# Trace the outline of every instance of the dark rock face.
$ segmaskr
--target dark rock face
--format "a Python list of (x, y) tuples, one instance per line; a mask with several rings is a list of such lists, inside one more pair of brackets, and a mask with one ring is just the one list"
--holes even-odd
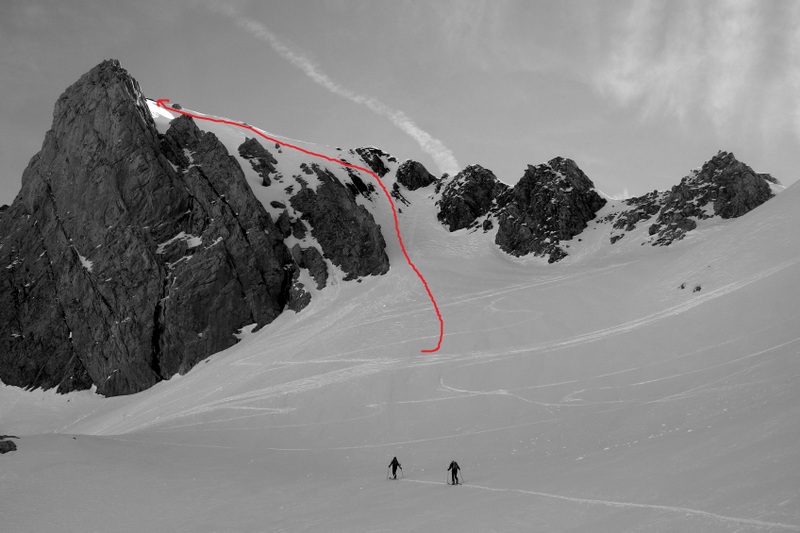
[[(168, 268), (164, 284), (165, 294), (158, 309), (160, 366), (166, 375), (185, 372), (200, 360), (235, 343), (231, 333), (250, 323), (264, 325), (275, 319), (287, 304), (294, 266), (281, 234), (263, 207), (254, 196), (236, 160), (212, 133), (202, 132), (190, 117), (183, 116), (172, 121), (163, 144), (182, 148), (167, 152), (168, 159), (183, 171), (182, 179), (191, 200), (183, 219), (173, 231), (180, 230), (177, 234), (198, 236), (202, 244), (189, 248), (173, 237), (157, 249)], [(191, 166), (187, 168), (184, 153), (189, 153)]]
[(374, 147), (365, 147), (363, 148), (357, 148), (355, 151), (364, 161), (371, 170), (381, 178), (385, 176), (389, 171), (383, 161), (382, 157), (388, 157), (390, 155)]
[(767, 174), (757, 174), (747, 165), (737, 160), (732, 153), (721, 152), (703, 166), (699, 176), (707, 176), (716, 188), (716, 199), (712, 194), (714, 213), (724, 219), (740, 217), (764, 203), (773, 196), (768, 182), (776, 183), (778, 181)]
[(385, 243), (379, 226), (367, 209), (356, 203), (354, 193), (343, 185), (330, 171), (313, 164), (312, 168), (320, 183), (316, 190), (303, 184), (301, 190), (290, 199), (291, 206), (302, 214), (301, 218), (311, 226), (311, 234), (320, 244), (323, 254), (346, 273), (345, 281), (369, 275), (385, 274), (389, 268), (389, 261), (385, 251)]
[(203, 358), (237, 342), (232, 334), (248, 323), (263, 325), (274, 319), (289, 302), (296, 267), (274, 224), (248, 187), (240, 167), (213, 135), (201, 132), (188, 116), (175, 120), (169, 132), (160, 139), (137, 83), (114, 60), (102, 63), (69, 88), (56, 103), (53, 125), (41, 149), (24, 173), (22, 191), (0, 219), (0, 331), (0, 378), (4, 383), (24, 387), (58, 388), (61, 393), (96, 386), (99, 393), (110, 396), (137, 392), (190, 367)]
[(698, 220), (702, 220), (717, 216), (724, 218), (735, 218), (747, 213), (773, 196), (768, 182), (774, 179), (767, 175), (755, 173), (750, 167), (738, 161), (730, 152), (719, 152), (698, 171), (682, 179), (680, 183), (670, 190), (654, 224), (649, 227), (649, 234), (654, 237), (653, 245), (667, 245), (684, 237), (687, 232), (696, 228)]
[(346, 168), (350, 181), (343, 183), (350, 190), (353, 195), (360, 195), (368, 199), (372, 193), (375, 192), (375, 188), (373, 184), (364, 182), (359, 175), (359, 172), (351, 168)]
[(510, 199), (500, 214), (496, 243), (507, 253), (518, 256), (532, 253), (539, 256), (548, 256), (551, 263), (560, 260), (568, 254), (559, 246), (560, 240), (568, 240), (582, 232), (598, 210), (607, 202), (594, 191), (594, 185), (571, 159), (556, 158), (545, 164), (528, 167), (523, 177), (513, 188)]
[(429, 173), (425, 167), (421, 163), (411, 160), (405, 160), (398, 168), (396, 174), (396, 181), (410, 190), (414, 190), (428, 186), (436, 182), (436, 177)]
[(310, 274), (317, 284), (317, 289), (322, 289), (327, 285), (328, 273), (327, 265), (322, 255), (316, 247), (302, 248), (299, 244), (295, 244), (292, 248), (291, 253), (297, 265), (308, 270)]
[(277, 171), (275, 166), (278, 162), (270, 152), (265, 148), (254, 138), (248, 138), (238, 149), (240, 156), (249, 160), (253, 168), (261, 177), (263, 186), (269, 186), (271, 182), (270, 174), (275, 174)]
[(666, 194), (658, 191), (653, 191), (642, 196), (630, 198), (624, 201), (626, 205), (631, 206), (632, 209), (624, 211), (615, 219), (613, 226), (614, 228), (626, 231), (632, 231), (639, 222), (649, 219), (661, 210)]
[[(595, 192), (593, 184), (571, 159), (556, 158), (545, 164), (528, 167), (523, 177), (512, 189), (498, 180), (491, 172), (476, 165), (468, 167), (442, 188), (438, 219), (452, 231), (467, 227), (481, 227), (485, 232), (495, 227), (492, 218), (497, 220), (498, 228), (495, 242), (507, 253), (517, 256), (532, 254), (549, 257), (550, 262), (558, 261), (568, 254), (559, 246), (560, 241), (570, 239), (581, 232), (606, 201)], [(478, 219), (487, 216), (481, 223)]]
[(292, 234), (292, 224), (290, 216), (286, 210), (283, 210), (276, 221), (276, 226), (280, 232), (281, 235), (284, 239), (288, 237)]
[(438, 202), (439, 211), (436, 216), (451, 232), (474, 225), (480, 217), (487, 215), (495, 205), (495, 200), (510, 189), (507, 185), (499, 181), (492, 172), (478, 165), (471, 165), (459, 173), (442, 189), (441, 198)]
[[(4, 454), (13, 451), (17, 450), (16, 443), (10, 440), (4, 440), (10, 437), (4, 436), (0, 436), (0, 454)], [(17, 437), (12, 437), (15, 438)]]

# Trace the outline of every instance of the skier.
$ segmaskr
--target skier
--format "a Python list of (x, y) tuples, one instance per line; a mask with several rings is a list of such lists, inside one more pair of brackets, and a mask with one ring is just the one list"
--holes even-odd
[(395, 456), (389, 465), (392, 469), (393, 480), (394, 479), (396, 479), (396, 472), (399, 467), (402, 471), (402, 467)]
[(460, 468), (458, 464), (454, 459), (450, 464), (447, 470), (451, 471), (452, 479), (452, 484), (454, 485), (459, 484), (458, 477), (458, 472)]

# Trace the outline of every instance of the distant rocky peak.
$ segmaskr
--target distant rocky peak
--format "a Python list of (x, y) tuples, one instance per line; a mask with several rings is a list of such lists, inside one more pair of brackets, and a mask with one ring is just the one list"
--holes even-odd
[[(649, 240), (652, 245), (665, 246), (684, 238), (687, 233), (697, 228), (698, 222), (714, 217), (726, 219), (742, 216), (763, 203), (773, 196), (771, 184), (777, 184), (778, 180), (767, 174), (756, 173), (747, 165), (737, 160), (733, 153), (720, 151), (699, 168), (692, 171), (668, 191), (662, 192), (654, 191), (643, 196), (629, 199), (623, 203), (632, 208), (607, 215), (604, 220), (613, 220), (613, 228), (627, 232), (632, 231), (639, 222), (652, 220), (648, 230)], [(618, 232), (611, 236), (612, 244), (625, 236)]]

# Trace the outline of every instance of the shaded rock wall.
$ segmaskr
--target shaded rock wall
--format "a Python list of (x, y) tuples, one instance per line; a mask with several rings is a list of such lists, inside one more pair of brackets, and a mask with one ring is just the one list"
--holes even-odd
[(386, 246), (380, 227), (366, 208), (357, 204), (355, 200), (355, 194), (341, 183), (329, 170), (315, 164), (310, 166), (320, 182), (315, 191), (304, 185), (290, 200), (292, 207), (302, 214), (301, 218), (311, 226), (311, 233), (321, 246), (323, 255), (344, 271), (346, 275), (344, 279), (349, 280), (369, 275), (379, 275), (388, 272), (389, 260), (385, 250)]
[(595, 192), (593, 183), (571, 159), (555, 158), (545, 164), (528, 167), (519, 182), (514, 186), (509, 199), (500, 214), (496, 242), (502, 250), (512, 255), (520, 256), (532, 253), (538, 256), (549, 256), (549, 262), (557, 261), (568, 255), (558, 244), (563, 240), (568, 240), (582, 232), (598, 210), (607, 202)]
[(442, 190), (440, 199), (437, 203), (438, 207), (437, 217), (440, 222), (451, 231), (457, 230), (477, 225), (479, 218), (488, 214), (496, 204), (498, 197), (510, 190), (507, 185), (499, 181), (491, 171), (478, 165), (471, 165), (456, 175)]
[(437, 178), (430, 173), (421, 163), (411, 160), (407, 160), (400, 164), (396, 172), (396, 178), (398, 183), (410, 190), (414, 190), (428, 186), (436, 182)]
[(295, 266), (273, 223), (247, 186), (237, 163), (210, 134), (203, 134), (187, 118), (160, 140), (138, 85), (114, 60), (106, 61), (82, 77), (60, 97), (55, 107), (54, 120), (42, 147), (23, 174), (23, 188), (13, 204), (0, 215), (0, 340), (0, 378), (4, 383), (25, 387), (57, 388), (62, 392), (95, 386), (102, 395), (130, 394), (187, 369), (199, 360), (237, 341), (232, 333), (248, 323), (267, 324), (287, 305)]

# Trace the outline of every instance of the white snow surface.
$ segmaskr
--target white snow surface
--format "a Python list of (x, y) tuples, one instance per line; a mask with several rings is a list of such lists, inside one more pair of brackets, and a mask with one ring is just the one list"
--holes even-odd
[[(506, 256), (482, 232), (447, 232), (436, 220), (431, 189), (404, 193), (413, 205), (401, 207), (401, 231), (410, 255), (434, 292), (445, 320), (445, 341), (437, 354), (419, 353), (435, 346), (439, 326), (425, 292), (399, 251), (387, 205), (382, 195), (365, 202), (382, 225), (392, 266), (388, 275), (344, 283), (335, 276), (301, 313), (287, 312), (257, 333), (246, 327), (238, 344), (190, 370), (137, 395), (104, 399), (89, 391), (65, 395), (0, 386), (0, 434), (17, 436), (18, 450), (0, 457), (0, 523), (4, 532), (152, 531), (543, 531), (547, 532), (800, 531), (800, 191), (797, 184), (742, 218), (704, 226), (670, 247), (641, 246), (634, 234), (606, 247), (608, 230), (595, 223), (570, 244), (568, 260), (554, 265)], [(464, 486), (446, 486), (447, 465), (454, 459), (463, 467)], [(402, 463), (404, 480), (387, 481), (387, 466), (394, 455)], [(283, 148), (279, 165), (301, 157)], [(253, 188), (265, 204), (268, 189)]]

